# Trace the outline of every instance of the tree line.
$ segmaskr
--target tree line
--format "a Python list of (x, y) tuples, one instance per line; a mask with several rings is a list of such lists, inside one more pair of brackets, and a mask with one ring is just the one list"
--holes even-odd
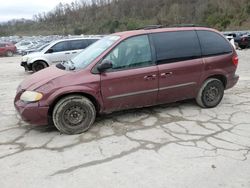
[(169, 26), (172, 25), (190, 23), (212, 27), (223, 30), (250, 29), (250, 0), (162, 0), (99, 0), (83, 1), (75, 1), (69, 4), (58, 4), (51, 12), (35, 14), (33, 20), (13, 20), (0, 25), (0, 35), (39, 35), (60, 34), (64, 35), (71, 34), (106, 34), (120, 31), (136, 29), (148, 25), (157, 24)]

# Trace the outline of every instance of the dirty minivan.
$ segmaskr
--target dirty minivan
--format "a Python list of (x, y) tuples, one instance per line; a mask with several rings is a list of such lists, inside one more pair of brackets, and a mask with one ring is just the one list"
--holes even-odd
[(204, 108), (211, 108), (217, 106), (223, 98), (224, 90), (232, 87), (237, 83), (239, 76), (235, 74), (238, 62), (238, 57), (232, 45), (217, 30), (201, 27), (178, 27), (172, 28), (144, 29), (117, 33), (107, 36), (90, 46), (66, 63), (61, 63), (33, 74), (19, 85), (14, 102), (16, 109), (24, 120), (33, 124), (45, 125), (51, 122), (64, 134), (74, 134), (81, 133), (89, 129), (95, 120), (96, 115), (126, 109), (143, 107), (195, 98), (198, 104)]

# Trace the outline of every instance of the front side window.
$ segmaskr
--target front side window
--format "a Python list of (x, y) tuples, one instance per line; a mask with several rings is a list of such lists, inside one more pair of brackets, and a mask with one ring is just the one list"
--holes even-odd
[(153, 40), (156, 51), (157, 60), (157, 64), (161, 64), (175, 62), (189, 60), (202, 57), (201, 56), (201, 52), (199, 43), (196, 32), (194, 31), (178, 31), (174, 32), (167, 32), (150, 34)]
[(203, 56), (219, 55), (222, 54), (230, 53), (232, 52), (232, 48), (230, 43), (223, 37), (217, 33), (210, 31), (197, 31), (197, 33), (199, 37), (201, 45), (202, 53)]
[(65, 42), (60, 42), (56, 44), (51, 48), (53, 51), (54, 52), (59, 52), (66, 51), (68, 49), (68, 45), (69, 46), (67, 41), (63, 41)]
[(108, 60), (112, 62), (113, 66), (112, 70), (121, 70), (131, 68), (144, 67), (149, 66), (153, 64), (151, 53), (150, 44), (147, 35), (141, 35), (143, 36), (138, 36), (127, 39), (123, 41), (112, 50), (105, 58), (105, 60)]

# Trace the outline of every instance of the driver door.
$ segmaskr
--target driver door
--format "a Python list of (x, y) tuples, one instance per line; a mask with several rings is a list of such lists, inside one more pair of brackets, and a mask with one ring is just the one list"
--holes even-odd
[(151, 50), (149, 40), (147, 35), (142, 35), (140, 36), (132, 37), (123, 41), (114, 48), (104, 59), (112, 62), (113, 67), (105, 72), (101, 73), (101, 91), (105, 108), (104, 111), (109, 112), (124, 109), (141, 107), (148, 106), (155, 104), (157, 99), (158, 87), (158, 71), (157, 67), (152, 60)]

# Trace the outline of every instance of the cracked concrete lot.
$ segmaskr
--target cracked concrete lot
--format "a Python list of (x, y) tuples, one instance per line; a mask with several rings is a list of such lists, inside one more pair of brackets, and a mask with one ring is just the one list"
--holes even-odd
[(92, 128), (86, 133), (72, 136), (62, 135), (53, 127), (36, 127), (21, 121), (14, 109), (13, 100), (17, 86), (22, 80), (30, 74), (24, 72), (23, 68), (19, 66), (21, 57), (0, 58), (0, 102), (1, 106), (0, 117), (0, 188), (61, 187), (107, 188), (116, 187), (126, 188), (149, 187), (162, 188), (171, 187), (175, 188), (184, 187), (190, 188), (241, 187), (250, 187), (250, 60), (250, 50), (238, 51), (240, 61), (237, 73), (241, 76), (238, 84), (233, 88), (226, 91), (223, 101), (218, 107), (211, 109), (202, 109), (196, 105), (194, 101), (187, 101), (147, 108), (116, 113), (99, 117)]

